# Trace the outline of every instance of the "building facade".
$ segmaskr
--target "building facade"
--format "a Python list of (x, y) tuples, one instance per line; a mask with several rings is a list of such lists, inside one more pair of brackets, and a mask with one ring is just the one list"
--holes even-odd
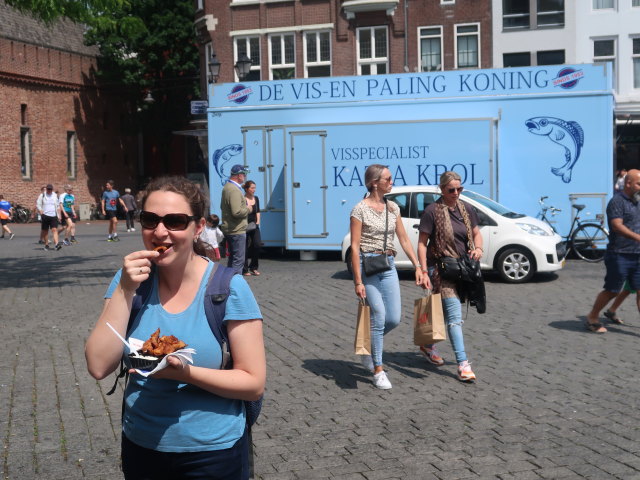
[(245, 80), (262, 80), (374, 74), (478, 68), (489, 68), (492, 64), (491, 35), (491, 9), (489, 0), (417, 0), (409, 2), (402, 0), (312, 0), (308, 1), (292, 0), (196, 0), (197, 13), (195, 23), (202, 46), (202, 72), (208, 72), (207, 63), (214, 52), (221, 66), (219, 82), (231, 82), (240, 80), (232, 67), (243, 55), (251, 59), (251, 69)]
[(51, 183), (60, 193), (65, 184), (72, 185), (78, 203), (95, 203), (100, 197), (106, 179), (114, 179), (117, 189), (135, 185), (138, 149), (137, 138), (128, 131), (128, 106), (119, 101), (117, 92), (98, 87), (95, 78), (97, 49), (83, 45), (84, 28), (65, 19), (48, 26), (0, 2), (0, 110), (3, 116), (0, 125), (0, 191), (7, 200), (32, 208), (43, 184)]

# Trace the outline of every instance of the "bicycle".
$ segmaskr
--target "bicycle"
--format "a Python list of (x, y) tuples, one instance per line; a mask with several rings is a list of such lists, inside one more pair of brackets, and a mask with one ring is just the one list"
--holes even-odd
[(14, 205), (13, 218), (14, 223), (28, 223), (31, 219), (31, 213), (29, 209), (18, 204)]
[[(604, 220), (604, 215), (596, 215), (596, 220), (581, 221), (579, 214), (586, 206), (582, 204), (573, 204), (572, 207), (577, 211), (567, 235), (563, 236), (565, 249), (563, 256), (558, 260), (565, 260), (571, 250), (579, 259), (593, 263), (601, 261), (604, 257), (609, 234), (603, 226)], [(541, 196), (539, 202), (541, 208), (538, 217), (549, 225), (554, 232), (558, 233), (551, 220), (547, 217), (547, 211), (552, 217), (561, 212), (561, 209), (546, 205), (543, 201), (549, 197)]]

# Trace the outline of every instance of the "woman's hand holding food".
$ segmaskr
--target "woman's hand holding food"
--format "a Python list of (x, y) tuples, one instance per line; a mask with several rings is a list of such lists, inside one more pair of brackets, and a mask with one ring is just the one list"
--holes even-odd
[(156, 258), (160, 255), (160, 252), (151, 250), (143, 250), (130, 253), (124, 259), (120, 284), (124, 291), (135, 291), (140, 284), (148, 278), (151, 271), (152, 264), (151, 259)]

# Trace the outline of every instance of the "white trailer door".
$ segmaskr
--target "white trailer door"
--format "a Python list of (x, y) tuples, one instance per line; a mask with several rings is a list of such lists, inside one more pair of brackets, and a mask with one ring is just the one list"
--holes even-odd
[(286, 209), (287, 225), (287, 248), (297, 247), (303, 249), (317, 245), (327, 236), (326, 215), (326, 203), (327, 187), (325, 169), (325, 147), (326, 131), (297, 131), (290, 133), (290, 161), (287, 165), (287, 180), (289, 184), (288, 204)]

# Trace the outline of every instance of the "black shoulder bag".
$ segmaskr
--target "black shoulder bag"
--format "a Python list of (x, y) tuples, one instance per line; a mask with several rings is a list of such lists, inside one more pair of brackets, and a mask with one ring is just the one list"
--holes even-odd
[(388, 210), (387, 201), (385, 198), (385, 229), (383, 247), (383, 253), (379, 255), (363, 256), (363, 267), (365, 275), (369, 276), (386, 271), (391, 269), (386, 251), (387, 251), (388, 216)]

